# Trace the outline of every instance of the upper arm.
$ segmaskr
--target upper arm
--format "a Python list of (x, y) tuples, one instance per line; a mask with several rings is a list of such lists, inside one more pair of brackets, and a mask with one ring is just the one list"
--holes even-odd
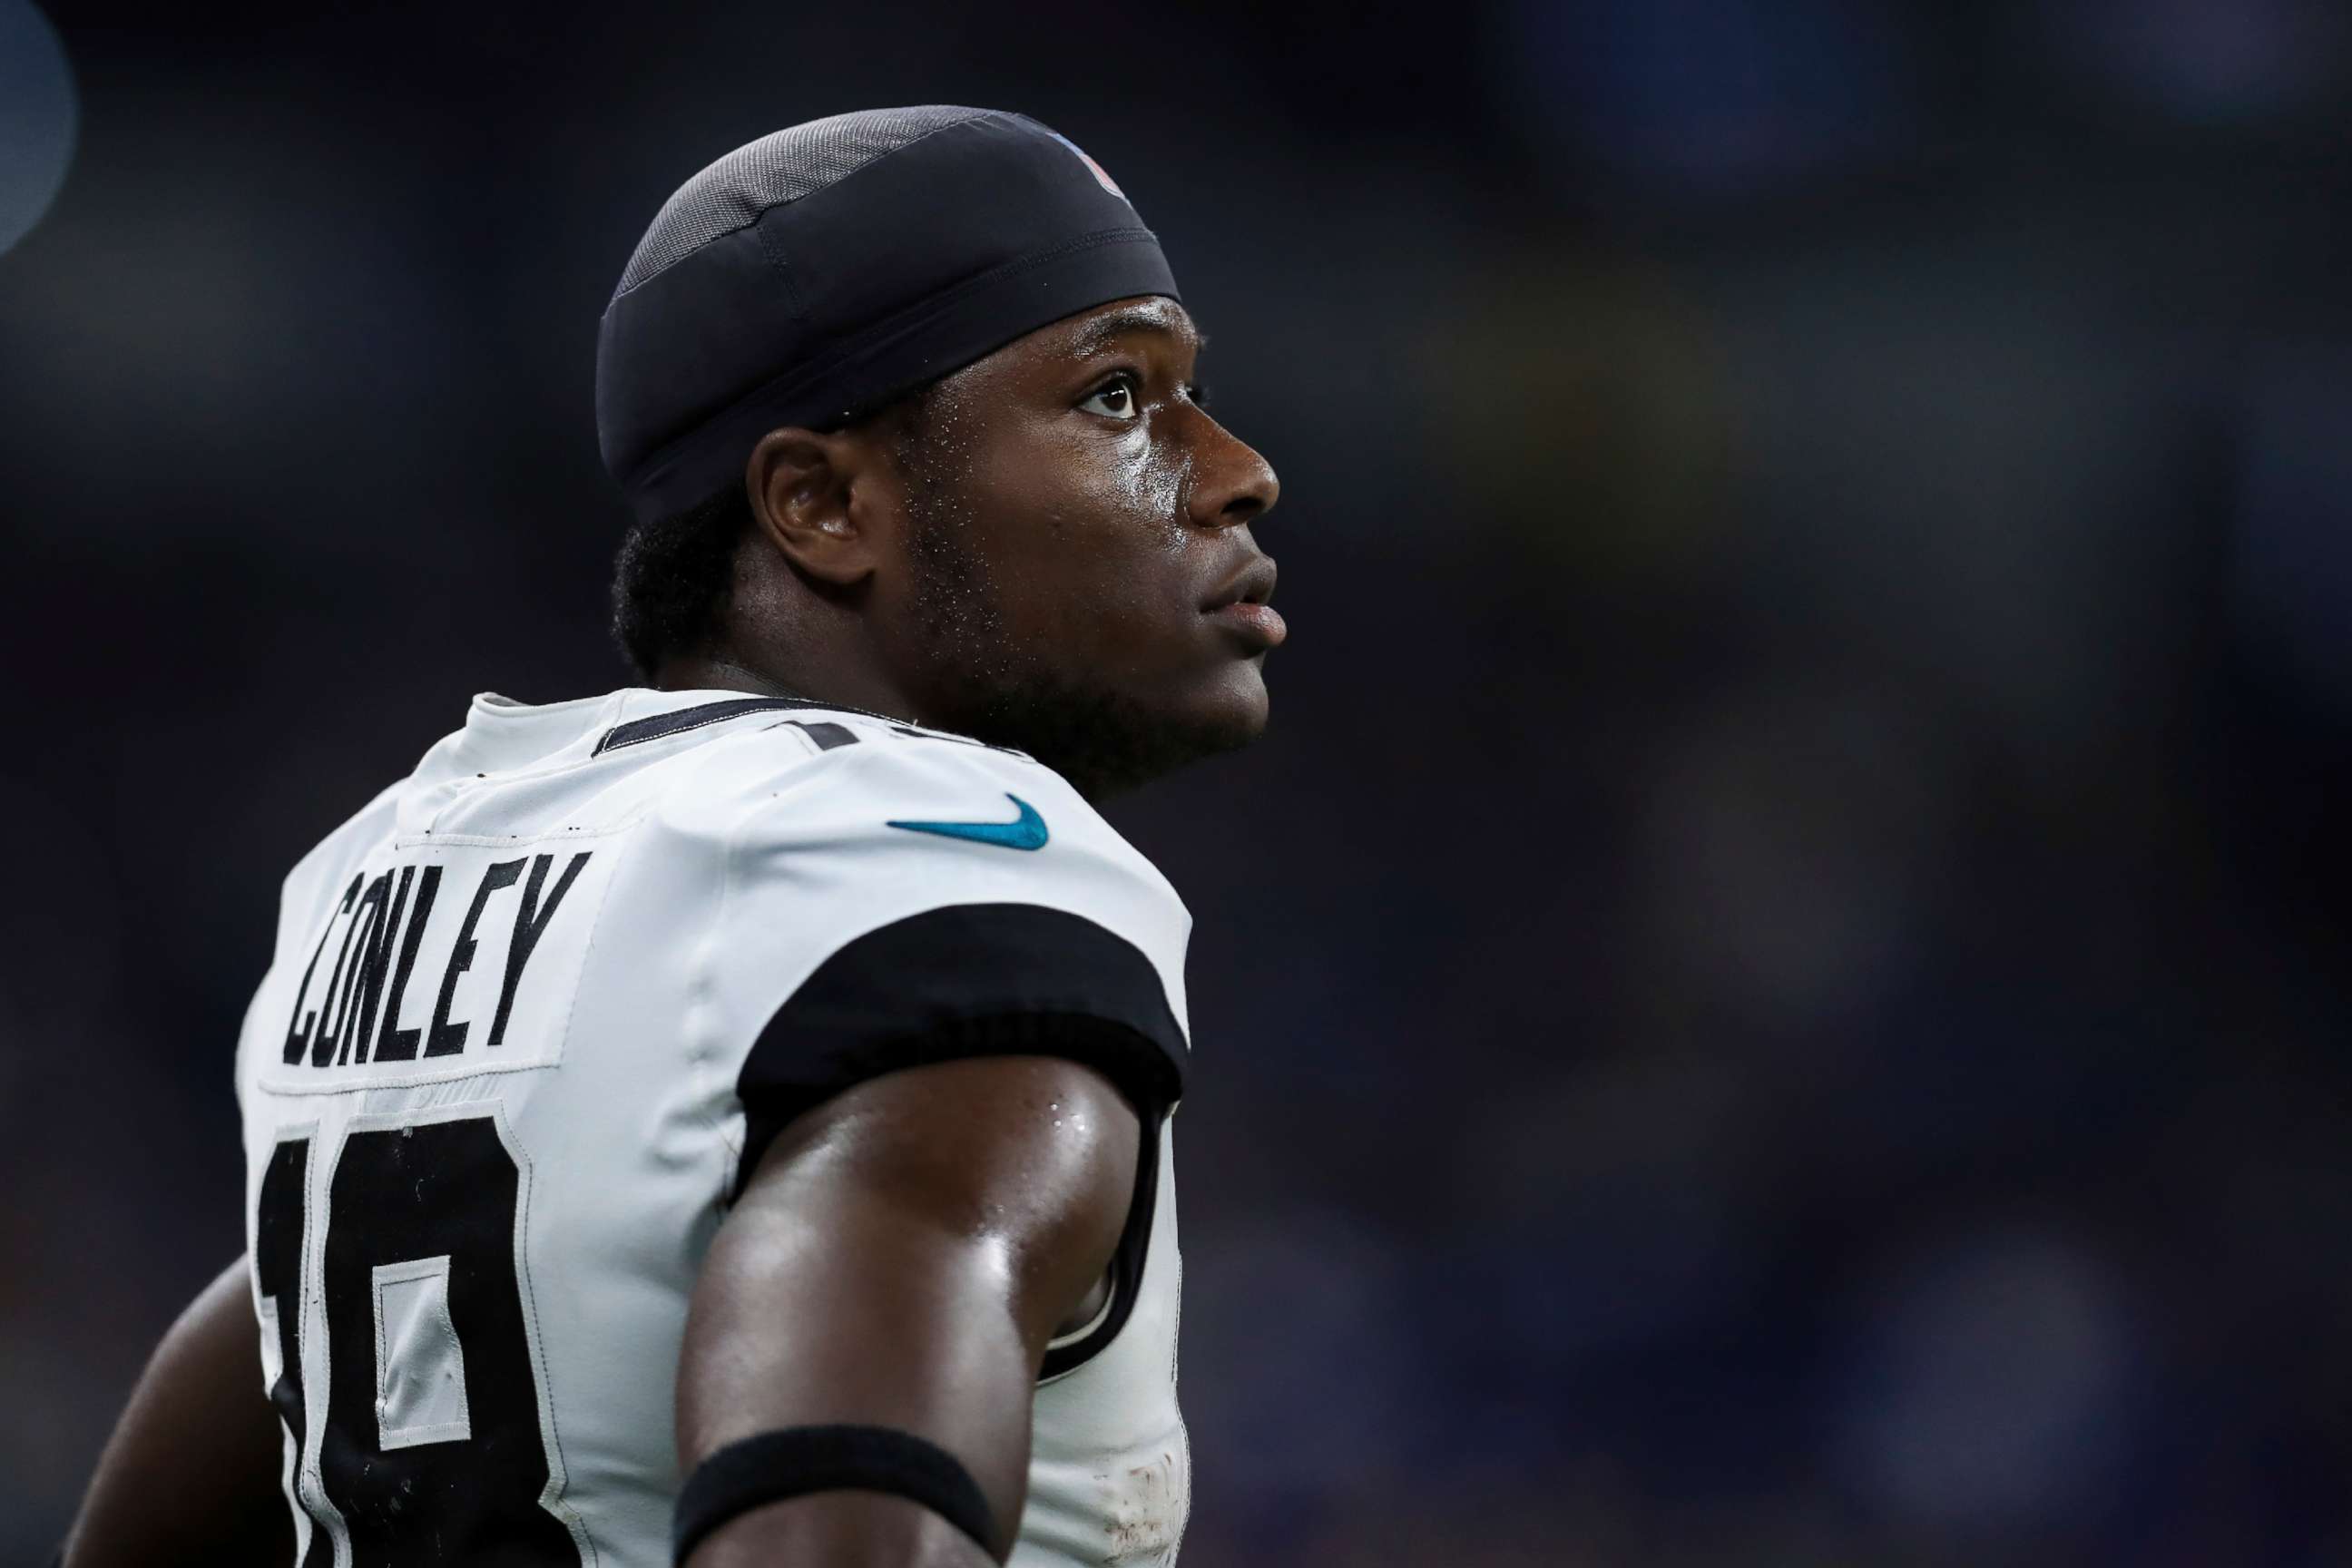
[(246, 1262), (242, 1256), (200, 1293), (164, 1336), (143, 1373), (97, 1466), (63, 1555), (67, 1568), (139, 1568), (163, 1562), (289, 1563), (293, 1553), (292, 1526), (281, 1487), (281, 1423), (264, 1391), (257, 1328)]
[[(973, 1058), (888, 1074), (847, 1090), (793, 1122), (772, 1142), (710, 1249), (693, 1299), (677, 1383), (679, 1453), (686, 1471), (728, 1442), (775, 1428), (837, 1422), (910, 1431), (954, 1455), (979, 1483), (997, 1524), (996, 1555), (1008, 1551), (1025, 1490), (1032, 1390), (1053, 1332), (1108, 1265), (1128, 1218), (1143, 1138), (1134, 1109), (1099, 1072), (1069, 1060), (1022, 1056)], [(960, 1538), (911, 1505), (827, 1494), (760, 1510), (711, 1538), (697, 1563), (722, 1562), (732, 1550), (782, 1552), (789, 1542), (816, 1560), (855, 1562), (846, 1551), (874, 1548), (876, 1529), (900, 1532), (899, 1548), (950, 1563)]]
[[(707, 1258), (690, 1312), (678, 1383), (678, 1443), (687, 1469), (731, 1440), (785, 1426), (839, 1424), (895, 1427), (929, 1439), (963, 1462), (990, 1502), (1001, 1555), (1017, 1527), (1027, 1470), (1030, 1404), (1054, 1331), (1108, 1271), (1113, 1303), (1082, 1342), (1051, 1348), (1057, 1364), (1082, 1359), (1119, 1331), (1150, 1230), (1158, 1124), (1181, 1092), (1187, 1058), (1181, 975), (1188, 919), (1171, 888), (1058, 778), (1024, 759), (959, 742), (904, 737), (873, 729), (783, 776), (761, 772), (756, 741), (737, 753), (742, 775), (702, 796), (725, 812), (726, 886), (710, 953), (712, 1016), (740, 1047), (717, 1055), (742, 1142), (730, 1210)], [(896, 1500), (836, 1492), (759, 1510), (710, 1538), (714, 1558), (743, 1541), (784, 1560), (900, 1562), (922, 1549), (971, 1555), (943, 1522)], [(898, 1553), (841, 1521), (880, 1512), (909, 1532)], [(961, 832), (1032, 817), (1017, 836)]]

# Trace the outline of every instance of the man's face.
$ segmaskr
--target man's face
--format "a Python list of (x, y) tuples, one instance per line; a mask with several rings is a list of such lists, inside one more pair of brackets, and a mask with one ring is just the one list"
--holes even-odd
[(1264, 655), (1283, 637), (1281, 618), (1265, 606), (1276, 574), (1252, 537), (1251, 523), (1276, 502), (1279, 484), (1266, 461), (1211, 418), (1197, 401), (1193, 370), (1201, 341), (1181, 304), (1149, 296), (1100, 307), (1035, 331), (934, 384), (903, 451), (908, 570), (885, 589), (902, 689), (921, 694), (924, 721), (1033, 752), (1091, 795), (1128, 786), (1198, 756), (1247, 743), (1266, 722)]

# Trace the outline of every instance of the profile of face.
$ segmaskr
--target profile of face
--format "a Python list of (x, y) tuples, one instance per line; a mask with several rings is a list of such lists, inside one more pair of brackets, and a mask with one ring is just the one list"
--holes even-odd
[(885, 457), (867, 454), (849, 485), (843, 524), (862, 546), (856, 586), (871, 648), (924, 722), (1029, 752), (1096, 796), (1256, 738), (1267, 720), (1265, 655), (1284, 638), (1283, 620), (1267, 606), (1276, 574), (1252, 527), (1276, 501), (1279, 482), (1267, 462), (1204, 410), (1194, 374), (1202, 340), (1181, 304), (1157, 295), (1116, 301), (1045, 326), (932, 384)]

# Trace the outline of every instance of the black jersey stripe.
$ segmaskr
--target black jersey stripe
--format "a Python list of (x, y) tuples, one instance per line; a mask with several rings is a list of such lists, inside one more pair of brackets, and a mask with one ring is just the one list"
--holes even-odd
[[(886, 722), (898, 733), (918, 739), (947, 740), (972, 745), (986, 744), (968, 737), (909, 726), (888, 716), (849, 705), (798, 697), (782, 696), (727, 699), (623, 723), (604, 733), (591, 753), (596, 755), (631, 745), (656, 741), (757, 712), (800, 710), (850, 713)], [(825, 722), (791, 721), (816, 739), (824, 750), (857, 739), (845, 727)]]
[(1155, 1214), (1161, 1118), (1146, 1116), (1140, 1125), (1135, 1186), (1129, 1213), (1110, 1266), (1110, 1301), (1102, 1321), (1081, 1339), (1049, 1347), (1041, 1364), (1039, 1381), (1055, 1378), (1078, 1367), (1108, 1347), (1122, 1328), (1140, 1293)]
[(939, 907), (873, 930), (845, 943), (815, 970), (767, 1021), (739, 1072), (737, 1089), (755, 1121), (742, 1161), (747, 1171), (759, 1159), (761, 1123), (769, 1132), (845, 1087), (888, 1071), (980, 1055), (1036, 1052), (1068, 1056), (1103, 1070), (1142, 1113), (1160, 1114), (1181, 1095), (1190, 1053), (1152, 962), (1135, 945), (1086, 917), (1034, 904), (984, 903)]
[(830, 750), (844, 745), (856, 743), (858, 736), (845, 726), (824, 721), (786, 721), (782, 723), (802, 731), (822, 750)]
[(827, 706), (795, 698), (744, 698), (719, 700), (626, 722), (614, 727), (600, 739), (592, 754), (598, 755), (627, 746), (657, 740), (755, 712)]

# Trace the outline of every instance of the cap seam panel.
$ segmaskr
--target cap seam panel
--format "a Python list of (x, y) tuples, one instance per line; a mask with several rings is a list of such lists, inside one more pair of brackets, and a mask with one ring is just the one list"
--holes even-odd
[[(606, 314), (623, 299), (639, 290), (709, 247), (747, 228), (756, 228), (770, 213), (835, 186), (875, 165), (940, 133), (987, 118), (998, 116), (999, 111), (984, 110), (937, 126), (861, 163), (836, 179), (796, 195), (766, 205), (740, 224), (717, 233), (663, 265), (626, 289), (616, 291), (608, 303)], [(763, 238), (763, 253), (768, 249)]]

